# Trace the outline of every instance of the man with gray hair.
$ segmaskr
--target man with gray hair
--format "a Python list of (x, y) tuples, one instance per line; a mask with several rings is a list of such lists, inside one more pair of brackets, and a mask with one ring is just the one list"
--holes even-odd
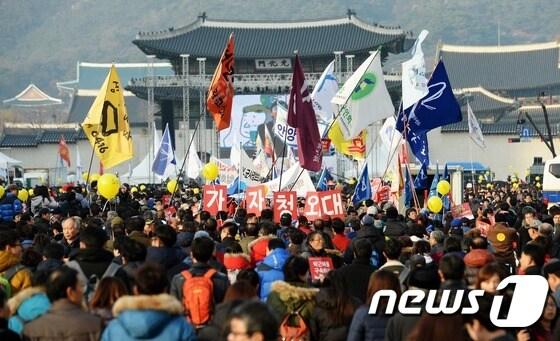
[(64, 219), (62, 223), (63, 233), (64, 237), (60, 243), (65, 247), (65, 257), (68, 257), (72, 251), (77, 251), (80, 247), (80, 240), (79, 235), (81, 227), (81, 218), (73, 216), (68, 218)]

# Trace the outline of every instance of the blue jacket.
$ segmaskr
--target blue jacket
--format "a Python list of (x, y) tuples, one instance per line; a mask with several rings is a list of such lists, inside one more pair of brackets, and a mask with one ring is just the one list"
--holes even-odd
[(114, 340), (123, 341), (140, 339), (145, 340), (196, 340), (196, 335), (194, 329), (186, 320), (182, 313), (183, 308), (181, 303), (173, 297), (167, 294), (161, 294), (150, 296), (146, 295), (136, 296), (124, 296), (115, 302), (113, 309), (116, 317), (109, 323), (102, 335), (101, 340)]
[(3, 221), (12, 221), (15, 214), (22, 212), (22, 202), (18, 199), (16, 195), (10, 192), (6, 194), (5, 198), (0, 202), (0, 215)]
[(279, 280), (284, 280), (283, 266), (290, 255), (285, 249), (277, 248), (267, 255), (261, 263), (257, 266), (256, 270), (259, 276), (260, 284), (260, 291), (259, 296), (262, 301), (266, 301), (267, 298), (270, 292), (272, 283)]
[(39, 288), (31, 287), (20, 292), (10, 300), (11, 309), (14, 309), (15, 313), (8, 321), (8, 328), (21, 335), (25, 324), (38, 318), (47, 312), (50, 308), (51, 304), (46, 294)]

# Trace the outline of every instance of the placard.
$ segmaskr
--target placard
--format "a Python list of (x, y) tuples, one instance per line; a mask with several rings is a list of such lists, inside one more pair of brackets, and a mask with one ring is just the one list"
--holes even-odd
[(294, 191), (286, 191), (282, 192), (273, 192), (273, 201), (274, 221), (279, 224), (280, 218), (283, 213), (289, 213), (292, 215), (292, 219), (297, 219), (297, 193)]
[(210, 214), (215, 216), (219, 211), (227, 211), (227, 186), (223, 185), (203, 185), (203, 204), (204, 210), (208, 211)]
[(333, 263), (331, 257), (308, 257), (309, 265), (309, 270), (312, 282), (322, 281), (330, 271), (334, 269)]
[(252, 186), (248, 187), (246, 191), (245, 196), (246, 207), (247, 213), (253, 213), (259, 216), (264, 208), (265, 208), (266, 202), (265, 200), (266, 186), (262, 185), (258, 185), (256, 186)]

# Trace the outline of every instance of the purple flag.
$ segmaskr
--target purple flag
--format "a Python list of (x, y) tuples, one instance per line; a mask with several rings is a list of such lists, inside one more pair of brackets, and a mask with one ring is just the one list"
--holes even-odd
[(321, 169), (322, 161), (322, 152), (321, 137), (319, 132), (311, 97), (300, 61), (299, 56), (296, 54), (292, 82), (292, 86), (289, 103), (287, 122), (290, 126), (297, 129), (298, 156), (301, 167), (308, 170), (317, 172)]

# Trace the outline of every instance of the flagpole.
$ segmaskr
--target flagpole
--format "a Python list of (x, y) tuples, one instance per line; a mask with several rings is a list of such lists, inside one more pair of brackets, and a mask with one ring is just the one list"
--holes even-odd
[[(86, 185), (86, 189), (88, 189), (89, 181), (91, 174), (91, 169), (93, 161), (95, 148), (96, 142), (93, 147), (92, 145), (92, 150), (90, 158), (89, 165), (87, 173), (86, 182), (85, 187)], [(91, 187), (90, 190), (87, 191), (87, 195), (90, 206), (91, 206)]]
[(287, 140), (288, 126), (287, 119), (286, 121), (284, 135), (284, 141), (282, 153), (282, 157), (281, 168), (279, 186), (278, 191), (280, 191), (282, 186), (283, 166), (284, 166), (286, 150), (287, 146), (286, 147)]
[[(201, 117), (199, 117), (199, 119), (192, 134), (188, 147), (186, 150), (185, 156), (180, 169), (179, 174), (180, 175), (182, 175), (184, 170), (185, 165), (188, 158), (189, 152), (191, 147), (194, 140), (195, 135), (199, 127), (201, 119)], [(179, 181), (178, 182), (179, 177), (178, 175), (177, 180), (175, 186), (174, 186), (171, 198), (171, 205), (173, 205), (175, 198), (175, 194), (177, 190)], [(183, 179), (185, 178), (183, 175)]]

